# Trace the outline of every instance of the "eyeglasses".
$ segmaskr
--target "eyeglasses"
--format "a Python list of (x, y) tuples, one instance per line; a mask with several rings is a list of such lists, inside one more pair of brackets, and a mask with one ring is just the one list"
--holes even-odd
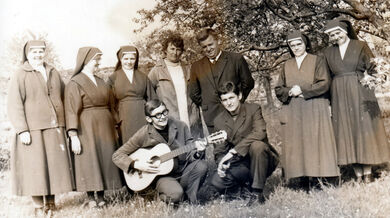
[(150, 117), (154, 117), (158, 119), (161, 119), (163, 114), (165, 118), (168, 114), (169, 112), (168, 108), (167, 110), (166, 108), (162, 113), (158, 113), (154, 115), (150, 115)]

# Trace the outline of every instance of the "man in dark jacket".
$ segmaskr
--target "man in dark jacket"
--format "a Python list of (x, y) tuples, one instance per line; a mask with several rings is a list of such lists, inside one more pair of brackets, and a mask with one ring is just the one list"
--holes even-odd
[(243, 103), (254, 86), (254, 81), (252, 77), (247, 63), (242, 55), (236, 53), (223, 51), (220, 48), (219, 41), (216, 33), (211, 29), (207, 28), (201, 30), (196, 37), (199, 44), (202, 48), (205, 57), (192, 64), (191, 69), (189, 89), (190, 91), (190, 96), (194, 103), (201, 107), (206, 125), (207, 125), (209, 132), (213, 129), (213, 120), (219, 113), (223, 111), (223, 107), (221, 106), (217, 92), (218, 88), (224, 83), (228, 81), (232, 81), (237, 86), (241, 88), (242, 92), (242, 101)]
[(207, 172), (207, 163), (202, 158), (204, 155), (205, 143), (199, 141), (193, 142), (191, 134), (186, 124), (181, 121), (168, 117), (168, 111), (164, 103), (157, 99), (146, 102), (145, 107), (145, 113), (148, 124), (144, 126), (140, 129), (124, 144), (113, 154), (113, 162), (121, 169), (127, 173), (133, 170), (137, 170), (141, 172), (157, 173), (159, 170), (155, 164), (144, 160), (132, 159), (129, 155), (141, 148), (152, 148), (158, 144), (163, 143), (168, 145), (171, 150), (175, 150), (191, 143), (195, 143), (197, 149), (180, 155), (174, 158), (174, 165), (173, 169), (169, 174), (158, 177), (155, 184), (155, 188), (158, 193), (161, 200), (168, 202), (177, 203), (182, 200), (184, 191), (191, 203), (197, 203), (197, 194), (199, 187), (202, 183)]
[(268, 143), (266, 132), (266, 124), (263, 118), (260, 106), (256, 104), (241, 103), (242, 93), (236, 85), (232, 82), (227, 82), (220, 87), (219, 92), (220, 100), (225, 109), (215, 118), (214, 123), (215, 130), (225, 130), (227, 133), (227, 139), (226, 143), (216, 145), (214, 151), (215, 159), (218, 166), (217, 172), (214, 173), (211, 178), (211, 184), (218, 190), (222, 192), (234, 187), (243, 186), (247, 182), (251, 183), (251, 194), (248, 204), (250, 205), (257, 201), (260, 203), (264, 202), (263, 190), (267, 177), (271, 175), (278, 163), (278, 153)]

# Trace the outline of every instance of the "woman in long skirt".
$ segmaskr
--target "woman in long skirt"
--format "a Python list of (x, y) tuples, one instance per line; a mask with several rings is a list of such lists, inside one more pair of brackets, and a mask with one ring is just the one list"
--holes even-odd
[[(113, 116), (113, 97), (110, 87), (101, 79), (93, 74), (98, 70), (100, 59), (102, 54), (98, 48), (90, 47), (84, 47), (79, 49), (75, 71), (70, 81), (66, 86), (65, 93), (65, 105), (67, 132), (71, 140), (72, 150), (75, 154), (74, 158), (76, 190), (82, 192), (87, 192), (89, 207), (104, 206), (105, 202), (103, 196), (105, 190), (117, 189), (122, 187), (121, 181), (119, 175), (119, 170), (112, 162), (111, 157), (117, 146), (117, 135), (115, 131), (115, 122)], [(94, 197), (96, 191), (97, 198)]]
[(144, 112), (144, 105), (146, 101), (156, 98), (158, 98), (147, 75), (138, 70), (138, 66), (139, 54), (137, 48), (133, 46), (122, 46), (117, 53), (118, 62), (114, 73), (110, 76), (109, 80), (115, 96), (116, 104), (116, 110), (118, 115), (117, 122), (117, 126), (119, 126), (122, 144), (124, 143), (140, 128), (146, 124)]
[(336, 19), (328, 22), (325, 32), (328, 34), (333, 44), (324, 51), (332, 77), (331, 93), (332, 117), (337, 145), (338, 157), (338, 165), (352, 165), (358, 181), (363, 179), (367, 182), (372, 179), (371, 165), (384, 163), (390, 161), (390, 148), (387, 140), (383, 123), (378, 103), (373, 89), (363, 86), (360, 82), (364, 77), (364, 73), (371, 74), (375, 73), (374, 66), (372, 62), (373, 54), (366, 43), (358, 40), (350, 22), (342, 19)]
[(326, 63), (324, 58), (311, 54), (307, 53), (305, 49), (310, 48), (310, 43), (307, 37), (298, 31), (295, 31), (288, 35), (288, 44), (293, 57), (286, 61), (280, 76), (276, 89), (276, 94), (278, 98), (283, 104), (281, 119), (284, 132), (284, 136), (282, 158), (282, 162), (284, 173), (286, 179), (302, 177), (301, 180), (305, 181), (302, 185), (307, 187), (309, 177), (337, 177), (339, 174), (339, 169), (337, 165), (337, 159), (336, 144), (333, 131), (329, 108), (329, 100), (327, 99), (330, 83), (330, 78)]
[(54, 209), (55, 206), (54, 195), (66, 192), (72, 191), (73, 185), (70, 156), (64, 133), (65, 121), (63, 103), (63, 91), (64, 85), (58, 72), (51, 66), (44, 62), (46, 46), (44, 41), (33, 40), (26, 43), (24, 47), (23, 56), (23, 64), (17, 72), (12, 75), (8, 97), (8, 115), (16, 133), (11, 149), (11, 164), (12, 190), (14, 194), (21, 196), (32, 196), (34, 206), (37, 213), (47, 213)]

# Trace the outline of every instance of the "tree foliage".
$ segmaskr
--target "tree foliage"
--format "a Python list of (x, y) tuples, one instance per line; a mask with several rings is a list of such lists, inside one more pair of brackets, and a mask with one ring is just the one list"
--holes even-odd
[(45, 62), (46, 62), (53, 66), (58, 70), (62, 70), (61, 64), (60, 64), (58, 56), (55, 51), (53, 44), (48, 40), (47, 41), (48, 36), (46, 33), (36, 34), (32, 33), (32, 32), (28, 30), (21, 34), (15, 35), (7, 44), (6, 50), (3, 53), (3, 57), (0, 65), (1, 67), (0, 71), (3, 77), (9, 77), (20, 65), (22, 61), (23, 53), (23, 48), (25, 44), (28, 40), (41, 40), (45, 41), (46, 45), (46, 49)]
[[(323, 32), (326, 21), (335, 17), (343, 16), (351, 20), (359, 36), (368, 42), (377, 57), (376, 62), (384, 69), (388, 66), (387, 60), (390, 52), (390, 2), (385, 0), (253, 0), (158, 0), (156, 5), (153, 9), (139, 11), (141, 18), (135, 21), (143, 25), (136, 31), (141, 32), (151, 23), (158, 21), (162, 23), (161, 27), (157, 29), (144, 40), (138, 43), (138, 45), (149, 62), (156, 60), (160, 54), (161, 46), (160, 42), (169, 29), (182, 34), (186, 40), (186, 45), (185, 59), (190, 62), (198, 58), (201, 53), (199, 48), (193, 37), (195, 31), (202, 27), (211, 27), (219, 32), (225, 49), (242, 53), (246, 56), (253, 72), (253, 76), (264, 89), (269, 101), (272, 102), (270, 82), (274, 81), (281, 64), (290, 57), (285, 40), (287, 33), (293, 29), (297, 29), (308, 35), (311, 41), (314, 53), (319, 52), (328, 45), (328, 38)], [(257, 95), (263, 91), (258, 90)]]

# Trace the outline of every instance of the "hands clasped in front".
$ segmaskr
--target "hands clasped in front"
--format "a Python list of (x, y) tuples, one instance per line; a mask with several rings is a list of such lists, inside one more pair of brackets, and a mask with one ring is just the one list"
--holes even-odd
[(290, 89), (290, 90), (288, 94), (290, 95), (288, 96), (297, 97), (303, 97), (302, 91), (300, 87), (301, 86), (295, 85)]

